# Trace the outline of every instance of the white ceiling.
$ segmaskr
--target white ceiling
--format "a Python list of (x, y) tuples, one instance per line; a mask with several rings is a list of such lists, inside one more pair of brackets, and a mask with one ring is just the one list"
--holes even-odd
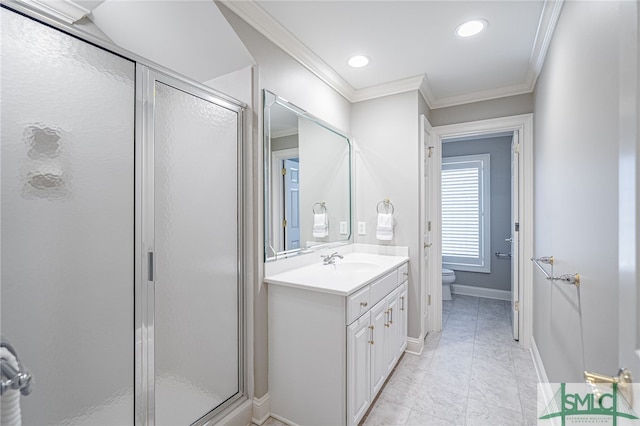
[[(530, 92), (533, 88), (562, 3), (551, 0), (509, 1), (444, 1), (422, 0), (404, 1), (382, 0), (336, 1), (314, 0), (283, 1), (279, 0), (222, 1), (223, 3), (352, 101), (356, 101), (411, 89), (420, 89), (432, 108)], [(456, 36), (453, 31), (460, 23), (473, 18), (483, 18), (489, 22), (487, 29), (478, 36), (465, 39)], [(359, 69), (350, 68), (346, 62), (353, 54), (364, 54), (371, 58), (370, 66)]]
[[(218, 0), (352, 102), (413, 90), (420, 90), (430, 107), (436, 108), (532, 92), (564, 0), (466, 0), (342, 0)], [(253, 64), (254, 60), (212, 0), (17, 0), (38, 7), (64, 6), (65, 12), (72, 6), (91, 13), (88, 18), (116, 44), (139, 55), (200, 82), (204, 82)], [(483, 18), (489, 22), (487, 29), (476, 37), (463, 39), (454, 35), (455, 27), (470, 18)], [(360, 69), (350, 68), (346, 62), (355, 53), (371, 57), (371, 65)]]
[(92, 9), (91, 20), (116, 44), (141, 56), (200, 82), (205, 82), (230, 72), (238, 70), (254, 63), (253, 59), (213, 1), (129, 1), (105, 0)]

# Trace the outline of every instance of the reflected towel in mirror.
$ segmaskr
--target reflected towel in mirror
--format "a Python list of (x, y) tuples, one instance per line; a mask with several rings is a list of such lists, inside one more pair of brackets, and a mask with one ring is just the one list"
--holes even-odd
[(328, 228), (327, 217), (325, 213), (318, 213), (314, 214), (313, 237), (320, 238), (328, 236)]
[(386, 241), (393, 239), (393, 215), (385, 213), (378, 213), (378, 222), (376, 230), (376, 239)]

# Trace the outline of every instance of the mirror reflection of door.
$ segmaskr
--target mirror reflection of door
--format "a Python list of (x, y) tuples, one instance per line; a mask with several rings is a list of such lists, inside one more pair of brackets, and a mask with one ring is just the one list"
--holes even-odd
[(300, 164), (298, 158), (291, 158), (283, 161), (283, 181), (284, 203), (284, 219), (283, 223), (284, 231), (285, 250), (300, 249), (300, 219), (299, 196), (299, 169)]

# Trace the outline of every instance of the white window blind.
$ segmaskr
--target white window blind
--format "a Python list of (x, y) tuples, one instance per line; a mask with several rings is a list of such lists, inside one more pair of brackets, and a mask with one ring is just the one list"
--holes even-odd
[(490, 239), (489, 222), (490, 179), (489, 174), (490, 158), (489, 154), (474, 155), (443, 158), (442, 171), (442, 248), (443, 264), (447, 267), (458, 270), (481, 272), (490, 272)]

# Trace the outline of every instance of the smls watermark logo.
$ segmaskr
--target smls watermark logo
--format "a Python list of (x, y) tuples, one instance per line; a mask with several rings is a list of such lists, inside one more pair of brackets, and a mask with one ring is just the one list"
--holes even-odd
[(640, 426), (640, 420), (637, 412), (633, 410), (630, 401), (632, 393), (628, 391), (629, 387), (633, 387), (632, 391), (640, 391), (638, 384), (630, 384), (620, 385), (616, 383), (605, 385), (599, 385), (597, 389), (586, 383), (562, 383), (558, 384), (538, 384), (538, 425), (565, 425), (591, 424), (621, 426)]

